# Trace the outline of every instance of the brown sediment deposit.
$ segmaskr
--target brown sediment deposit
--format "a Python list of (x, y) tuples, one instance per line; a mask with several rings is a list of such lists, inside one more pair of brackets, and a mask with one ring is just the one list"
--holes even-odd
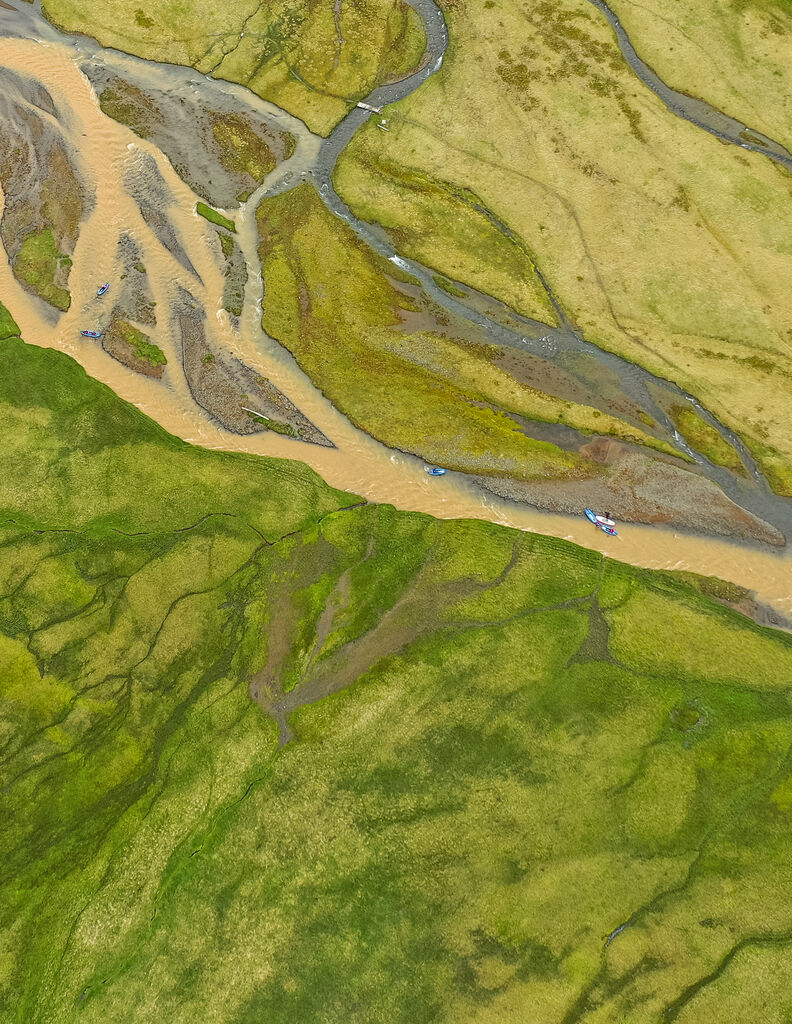
[(640, 407), (625, 394), (617, 379), (609, 381), (607, 373), (592, 360), (591, 373), (596, 368), (596, 385), (588, 381), (580, 366), (585, 366), (585, 357), (579, 357), (575, 362), (578, 375), (574, 375), (558, 363), (530, 353), (503, 347), (494, 350), (493, 361), (497, 366), (509, 373), (519, 382), (568, 401), (601, 409), (611, 415), (629, 421), (646, 431), (647, 424)]
[(57, 110), (50, 93), (37, 80), (0, 68), (0, 185), (4, 198), (0, 237), (15, 274), (25, 289), (60, 311), (69, 307), (68, 282), (72, 256), (77, 239), (80, 222), (89, 204), (86, 189), (74, 166), (66, 139), (56, 117)]
[(196, 402), (225, 428), (233, 433), (243, 435), (272, 431), (311, 443), (332, 447), (332, 443), (301, 413), (292, 402), (269, 381), (221, 348), (211, 346), (207, 340), (202, 311), (186, 296), (184, 310), (178, 314), (178, 323), (181, 334), (183, 366), (190, 390)]
[(119, 240), (117, 253), (121, 271), (117, 280), (113, 282), (112, 292), (117, 310), (122, 317), (149, 327), (155, 326), (157, 321), (154, 302), (145, 266), (143, 262), (143, 252), (131, 236), (122, 234)]
[(555, 511), (573, 514), (588, 506), (598, 509), (609, 509), (620, 521), (657, 524), (784, 546), (785, 538), (778, 530), (734, 503), (710, 480), (671, 463), (661, 456), (650, 460), (642, 453), (620, 442), (600, 437), (579, 449), (590, 458), (607, 466), (609, 475), (570, 482), (551, 483), (540, 480), (527, 483), (480, 476), (481, 484), (501, 497), (524, 502)]
[(233, 208), (238, 206), (241, 198), (253, 191), (277, 164), (291, 155), (296, 144), (293, 136), (262, 116), (254, 117), (236, 98), (218, 90), (215, 95), (217, 106), (209, 110), (202, 97), (184, 87), (176, 91), (147, 84), (145, 88), (101, 64), (87, 61), (83, 70), (96, 90), (102, 110), (109, 116), (131, 128), (138, 136), (151, 142), (167, 156), (175, 171), (196, 195), (217, 208)]
[[(104, 350), (114, 358), (136, 372), (152, 378), (160, 379), (163, 375), (165, 368), (162, 363), (153, 363), (148, 359), (138, 355), (133, 344), (127, 339), (125, 329), (131, 326), (124, 321), (119, 314), (120, 310), (115, 310), (109, 329), (102, 336), (101, 343)], [(148, 337), (143, 335), (144, 340), (149, 341)]]
[(222, 302), (225, 309), (233, 316), (237, 318), (241, 315), (244, 302), (245, 290), (248, 280), (247, 264), (244, 255), (236, 241), (229, 233), (218, 229), (217, 233), (221, 244), (222, 254), (225, 264), (225, 279)]
[(138, 150), (127, 167), (124, 186), (137, 205), (144, 221), (151, 229), (163, 247), (187, 270), (194, 276), (198, 276), (180, 238), (179, 233), (168, 213), (174, 202), (174, 196), (161, 172), (153, 155)]

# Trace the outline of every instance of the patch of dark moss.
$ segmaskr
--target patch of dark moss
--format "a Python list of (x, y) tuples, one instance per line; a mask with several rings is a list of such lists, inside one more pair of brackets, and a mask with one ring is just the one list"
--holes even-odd
[(65, 285), (71, 265), (71, 260), (68, 255), (61, 253), (56, 245), (52, 229), (47, 228), (25, 238), (13, 264), (14, 273), (23, 285), (54, 307), (62, 311), (68, 310), (71, 302), (71, 296)]

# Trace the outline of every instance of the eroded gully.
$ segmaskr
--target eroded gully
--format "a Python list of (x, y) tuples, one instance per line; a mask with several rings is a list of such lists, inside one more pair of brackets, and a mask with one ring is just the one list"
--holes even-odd
[[(734, 581), (750, 588), (785, 615), (792, 613), (792, 561), (788, 555), (714, 539), (675, 533), (659, 527), (628, 526), (619, 538), (609, 538), (583, 521), (492, 498), (459, 473), (434, 481), (424, 473), (422, 460), (390, 450), (352, 426), (304, 375), (291, 356), (260, 329), (261, 274), (256, 255), (255, 209), (261, 197), (286, 189), (310, 173), (332, 210), (337, 199), (328, 178), (338, 152), (368, 114), (355, 110), (324, 142), (311, 134), (300, 121), (232, 84), (205, 79), (191, 69), (154, 64), (101, 48), (91, 40), (62, 37), (32, 9), (12, 15), (0, 10), (0, 30), (7, 28), (19, 37), (0, 40), (0, 63), (41, 82), (52, 94), (87, 192), (95, 196), (94, 208), (82, 226), (70, 278), (73, 305), (56, 323), (50, 310), (20, 287), (5, 260), (0, 265), (0, 295), (14, 314), (27, 341), (68, 352), (93, 375), (179, 437), (205, 446), (302, 460), (331, 484), (376, 501), (445, 518), (473, 517), (558, 536), (642, 567), (685, 569)], [(294, 155), (274, 171), (235, 217), (250, 276), (243, 318), (237, 331), (222, 307), (223, 275), (212, 228), (194, 213), (196, 198), (158, 150), (103, 114), (79, 63), (97, 58), (119, 67), (129, 76), (164, 76), (169, 88), (231, 92), (294, 134), (298, 142)], [(211, 422), (192, 400), (181, 367), (181, 354), (172, 316), (162, 314), (177, 307), (179, 287), (189, 291), (207, 311), (207, 328), (216, 343), (229, 349), (281, 389), (337, 446), (331, 450), (297, 442), (270, 432), (240, 437)], [(141, 377), (109, 357), (100, 347), (80, 341), (79, 328), (101, 312), (94, 297), (97, 275), (111, 280), (120, 234), (132, 234), (141, 247), (160, 318), (156, 337), (169, 359), (167, 383)], [(147, 161), (154, 161), (172, 200), (166, 211), (195, 270), (193, 275), (159, 242), (126, 189), (118, 185)], [(377, 105), (406, 95), (438, 67), (443, 53), (431, 54), (429, 61), (416, 75), (378, 91), (369, 99)], [(430, 44), (444, 48), (446, 40), (443, 18), (431, 0), (414, 3), (426, 21)], [(364, 236), (372, 230), (344, 210), (335, 209)], [(624, 363), (642, 389), (652, 376)], [(403, 260), (403, 264), (430, 288), (427, 271)], [(551, 340), (560, 345), (566, 332), (562, 328)], [(373, 244), (388, 245), (373, 232)]]

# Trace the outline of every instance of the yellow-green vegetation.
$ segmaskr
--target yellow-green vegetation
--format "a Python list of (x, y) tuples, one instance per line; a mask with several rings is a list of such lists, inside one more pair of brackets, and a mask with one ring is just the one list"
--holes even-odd
[(154, 367), (167, 364), (167, 359), (163, 351), (151, 341), (149, 337), (133, 325), (123, 320), (116, 320), (114, 325), (123, 340), (132, 350), (136, 358), (144, 360)]
[(401, 272), (358, 240), (347, 224), (329, 214), (312, 186), (305, 184), (289, 192), (263, 201), (258, 210), (264, 283), (263, 327), (293, 353), (304, 370), (352, 421), (390, 446), (410, 450), (433, 462), (464, 471), (527, 480), (549, 476), (563, 478), (603, 472), (601, 465), (526, 435), (518, 417), (568, 425), (583, 431), (607, 434), (667, 451), (673, 449), (638, 428), (596, 409), (564, 401), (522, 383), (494, 364), (495, 349), (479, 340), (471, 343), (463, 325), (453, 323), (404, 281)]
[(770, 486), (778, 493), (783, 495), (792, 496), (792, 465), (785, 455), (773, 446), (759, 441), (753, 438), (746, 438), (747, 445), (754, 458), (761, 467)]
[(614, 0), (608, 4), (619, 17), (639, 54), (671, 88), (699, 97), (792, 150), (792, 6), (784, 0), (677, 0), (671, 5), (665, 0)]
[[(220, 148), (220, 158), (226, 169), (236, 173), (246, 173), (255, 181), (261, 181), (276, 167), (276, 159), (272, 150), (260, 133), (256, 132), (248, 121), (240, 116), (231, 114), (212, 114), (211, 119), (213, 135)], [(296, 141), (290, 136), (289, 149), (293, 150)]]
[(161, 127), (163, 118), (152, 98), (132, 83), (115, 76), (108, 85), (99, 92), (98, 97), (101, 110), (108, 116), (121, 123), (126, 125), (139, 136), (145, 139), (150, 138), (155, 127)]
[(736, 450), (724, 440), (720, 433), (690, 406), (680, 404), (672, 406), (669, 410), (669, 415), (678, 431), (683, 435), (691, 446), (714, 463), (745, 476), (745, 468)]
[(312, 130), (327, 135), (353, 104), (382, 82), (409, 72), (418, 64), (425, 50), (425, 33), (419, 17), (403, 0), (358, 0), (353, 4), (330, 0), (310, 4), (305, 0), (276, 0), (263, 6), (255, 0), (230, 0), (222, 5), (209, 0), (108, 0), (100, 14), (91, 0), (44, 0), (43, 11), (59, 27), (92, 35), (102, 43), (150, 59), (194, 66), (198, 71), (243, 84), (303, 119)]
[(231, 232), (236, 232), (236, 226), (234, 222), (206, 204), (199, 201), (196, 206), (196, 212), (207, 220), (216, 225), (222, 227)]
[(47, 228), (26, 237), (14, 262), (14, 271), (19, 280), (31, 291), (56, 308), (64, 311), (69, 308), (71, 300), (70, 292), (61, 285), (66, 276), (65, 272), (72, 265), (69, 256), (59, 252), (51, 229)]
[(524, 277), (508, 263), (479, 258), (475, 210), (466, 214), (456, 199), (457, 216), (450, 216), (452, 196), (469, 195), (511, 234), (539, 268), (562, 306), (588, 339), (678, 383), (749, 443), (775, 488), (792, 495), (792, 422), (787, 411), (792, 364), (792, 293), (785, 283), (792, 278), (792, 190), (789, 175), (769, 159), (729, 146), (676, 116), (628, 69), (605, 17), (585, 0), (449, 0), (443, 5), (452, 39), (441, 69), (410, 97), (387, 109), (388, 134), (368, 123), (342, 155), (335, 175), (341, 196), (355, 212), (386, 225), (401, 249), (418, 255), (437, 272), (494, 293), (517, 305)]
[(169, 436), (59, 353), (9, 341), (0, 346), (0, 390), (6, 451), (0, 482), (0, 946), (0, 1018), (25, 1024), (210, 1020), (219, 1024), (419, 1024), (523, 1022), (605, 1024), (769, 1019), (763, 1007), (788, 1008), (792, 786), (792, 643), (709, 600), (683, 581), (620, 565), (566, 543), (478, 522), (445, 521), (361, 503), (326, 486), (304, 465), (197, 450)]
[[(363, 136), (364, 142), (353, 144), (353, 157), (341, 156), (335, 176), (335, 185), (344, 198), (353, 198), (357, 215), (365, 220), (377, 222), (389, 230), (400, 253), (431, 267), (439, 267), (453, 279), (470, 284), (504, 302), (522, 314), (551, 325), (557, 325), (558, 318), (524, 241), (517, 236), (506, 232), (496, 223), (480, 198), (469, 188), (434, 179), (416, 169), (406, 169), (379, 155), (380, 141), (369, 129)], [(392, 204), (397, 196), (408, 201), (406, 206)], [(436, 282), (446, 290), (442, 276)]]
[(7, 308), (0, 302), (0, 341), (19, 335), (19, 327)]
[(17, 524), (26, 528), (33, 523), (45, 530), (58, 530), (65, 522), (78, 531), (94, 527), (139, 532), (172, 531), (209, 513), (236, 515), (240, 503), (251, 510), (249, 524), (267, 539), (301, 528), (313, 508), (322, 513), (348, 503), (349, 495), (329, 488), (306, 466), (288, 461), (210, 453), (171, 436), (101, 385), (89, 379), (73, 359), (11, 339), (3, 342), (0, 349), (4, 380), (0, 381), (0, 399), (4, 429), (4, 473), (0, 475), (0, 508), (13, 508)]

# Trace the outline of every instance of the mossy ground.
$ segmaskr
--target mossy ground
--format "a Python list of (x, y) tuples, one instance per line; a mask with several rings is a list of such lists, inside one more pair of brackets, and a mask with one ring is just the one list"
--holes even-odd
[(667, 445), (634, 426), (601, 411), (553, 397), (523, 383), (495, 365), (497, 351), (462, 322), (456, 322), (426, 300), (395, 267), (362, 244), (348, 226), (327, 211), (313, 187), (307, 184), (261, 203), (258, 213), (264, 283), (263, 324), (266, 331), (292, 351), (309, 376), (355, 423), (390, 446), (412, 451), (431, 461), (463, 471), (527, 479), (549, 476), (565, 479), (604, 472), (600, 464), (525, 435), (518, 418), (563, 423), (583, 431), (607, 434), (670, 452)]
[(340, 4), (336, 14), (334, 0), (314, 4), (281, 0), (261, 6), (253, 0), (236, 0), (220, 5), (208, 0), (109, 0), (99, 24), (94, 6), (86, 0), (45, 0), (43, 11), (57, 26), (94, 35), (101, 43), (148, 58), (193, 66), (199, 71), (249, 86), (252, 90), (302, 118), (312, 130), (326, 135), (355, 102), (384, 80), (407, 72), (418, 64), (425, 49), (425, 34), (419, 16), (402, 0), (368, 0)]
[(217, 231), (225, 266), (225, 280), (223, 294), (223, 306), (228, 312), (237, 317), (241, 316), (244, 303), (245, 289), (248, 279), (247, 264), (244, 256), (239, 246), (233, 237), (222, 230)]
[(161, 126), (163, 118), (153, 99), (132, 83), (116, 77), (98, 95), (101, 110), (108, 116), (121, 123), (126, 125), (139, 136), (145, 139), (151, 138), (153, 128)]
[[(449, 0), (442, 5), (449, 25), (450, 45), (441, 69), (410, 97), (385, 109), (389, 133), (367, 123), (342, 154), (335, 175), (341, 196), (358, 215), (386, 226), (400, 250), (414, 254), (437, 271), (526, 309), (525, 272), (505, 256), (507, 238), (486, 240), (479, 213), (454, 197), (471, 194), (539, 269), (563, 308), (589, 341), (616, 352), (677, 383), (746, 440), (756, 437), (759, 463), (773, 485), (787, 493), (792, 464), (792, 422), (788, 414), (789, 382), (792, 378), (792, 298), (784, 283), (792, 277), (792, 214), (788, 174), (769, 160), (726, 145), (668, 111), (628, 68), (605, 18), (586, 1)], [(680, 7), (710, 24), (730, 22), (719, 6), (681, 3)], [(762, 82), (766, 69), (741, 55), (743, 77)], [(697, 74), (704, 78), (709, 66), (696, 49)], [(753, 18), (755, 4), (740, 4), (743, 20)], [(654, 23), (657, 47), (666, 45), (665, 32)], [(767, 91), (758, 84), (753, 94), (763, 106)], [(616, 4), (641, 16), (636, 4)], [(762, 445), (776, 452), (765, 459)]]
[[(715, 604), (682, 581), (620, 565), (566, 543), (478, 522), (446, 521), (365, 504), (327, 487), (303, 465), (200, 451), (170, 437), (60, 354), (9, 341), (0, 346), (0, 392), (8, 453), (0, 483), (0, 734), (3, 744), (0, 850), (0, 1015), (15, 1022), (211, 1021), (215, 1024), (525, 1022), (526, 1007), (541, 1024), (749, 1020), (788, 1003), (792, 781), (791, 642)], [(276, 724), (249, 696), (251, 679), (261, 704), (292, 699), (291, 742), (279, 750)]]
[(26, 237), (14, 262), (14, 271), (19, 280), (38, 296), (56, 308), (64, 311), (69, 308), (71, 301), (70, 292), (61, 285), (72, 259), (59, 251), (51, 229), (47, 228)]
[(149, 337), (133, 325), (123, 321), (117, 321), (116, 326), (122, 338), (132, 350), (136, 358), (144, 360), (154, 367), (167, 364), (167, 359), (163, 351), (151, 341)]
[(746, 471), (736, 450), (724, 440), (720, 433), (688, 405), (675, 405), (668, 412), (674, 424), (692, 447), (716, 464), (729, 469), (741, 475), (746, 475)]
[[(221, 159), (227, 169), (235, 173), (246, 173), (256, 182), (262, 181), (276, 166), (276, 158), (270, 146), (260, 133), (256, 132), (248, 121), (242, 117), (230, 114), (223, 115), (215, 114), (212, 118), (212, 131), (220, 149)], [(295, 142), (292, 136), (291, 147)]]
[(207, 220), (216, 225), (222, 227), (231, 232), (236, 232), (236, 226), (234, 222), (217, 211), (213, 209), (203, 202), (198, 202), (196, 206), (196, 212)]

